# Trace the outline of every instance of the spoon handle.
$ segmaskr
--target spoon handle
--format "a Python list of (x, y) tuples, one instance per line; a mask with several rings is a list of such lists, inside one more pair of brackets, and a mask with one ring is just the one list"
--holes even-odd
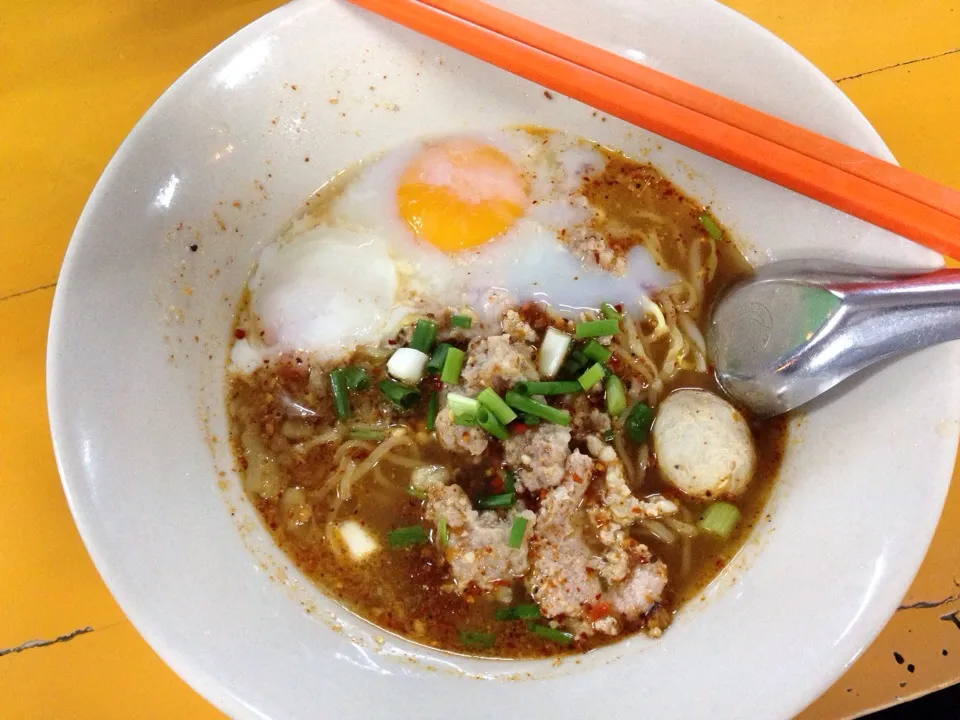
[(838, 326), (843, 326), (845, 351), (840, 354), (844, 363), (851, 371), (883, 359), (951, 340), (960, 339), (960, 269), (945, 269), (925, 274), (877, 281), (832, 284), (828, 289), (842, 300), (842, 308), (836, 320)]

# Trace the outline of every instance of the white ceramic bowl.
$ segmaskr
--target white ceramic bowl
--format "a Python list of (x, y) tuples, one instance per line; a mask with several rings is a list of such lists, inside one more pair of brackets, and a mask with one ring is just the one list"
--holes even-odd
[[(562, 98), (548, 100), (538, 88), (335, 0), (303, 1), (281, 8), (239, 33), (204, 58), (168, 91), (137, 126), (106, 170), (81, 218), (61, 272), (50, 332), (48, 383), (52, 431), (64, 486), (79, 528), (99, 570), (126, 613), (163, 658), (210, 701), (233, 716), (283, 718), (586, 717), (611, 709), (658, 718), (788, 717), (825, 689), (873, 638), (893, 611), (920, 562), (941, 510), (957, 440), (960, 347), (933, 348), (861, 378), (813, 409), (795, 429), (769, 514), (737, 561), (655, 642), (639, 636), (564, 663), (477, 661), (425, 649), (381, 632), (324, 597), (275, 549), (239, 490), (225, 443), (222, 376), (233, 308), (256, 253), (334, 170), (415, 135), (528, 122), (564, 128), (648, 158), (703, 201), (743, 238), (755, 262), (789, 255), (862, 257), (923, 267), (938, 264), (938, 258), (898, 238)], [(750, 22), (710, 0), (605, 0), (589, 6), (575, 0), (531, 0), (507, 3), (530, 17), (887, 158), (891, 155), (865, 120), (832, 84), (789, 48)]]

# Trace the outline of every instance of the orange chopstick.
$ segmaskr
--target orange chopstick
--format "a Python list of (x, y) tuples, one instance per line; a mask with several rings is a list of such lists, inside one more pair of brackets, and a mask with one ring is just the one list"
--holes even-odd
[(684, 145), (919, 242), (950, 257), (960, 258), (960, 193), (848, 147), (581, 42), (472, 0), (352, 0), (355, 4), (490, 63)]
[(836, 141), (635, 62), (623, 57), (476, 0), (417, 0), (422, 3), (530, 46), (594, 70), (612, 78), (796, 151), (960, 218), (960, 191), (935, 182)]

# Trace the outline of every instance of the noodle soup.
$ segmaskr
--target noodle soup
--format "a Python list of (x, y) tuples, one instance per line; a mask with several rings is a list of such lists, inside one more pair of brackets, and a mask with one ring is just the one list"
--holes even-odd
[(277, 242), (265, 250), (240, 305), (227, 381), (233, 444), (247, 493), (276, 539), (302, 571), (345, 606), (387, 630), (440, 649), (494, 657), (537, 657), (584, 651), (638, 631), (659, 637), (679, 606), (719, 572), (756, 524), (782, 458), (786, 421), (751, 419), (723, 399), (711, 376), (700, 327), (713, 295), (750, 268), (717, 219), (652, 167), (581, 139), (533, 127), (480, 136), (430, 139), (362, 163), (320, 190)]

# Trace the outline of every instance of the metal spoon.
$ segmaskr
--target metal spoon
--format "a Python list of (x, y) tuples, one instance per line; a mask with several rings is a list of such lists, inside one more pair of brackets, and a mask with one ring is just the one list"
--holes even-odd
[(960, 337), (960, 269), (946, 269), (919, 275), (840, 263), (814, 264), (807, 261), (781, 261), (760, 268), (755, 275), (731, 287), (715, 304), (705, 336), (717, 381), (726, 393), (759, 416), (773, 416), (800, 406), (873, 363)]

